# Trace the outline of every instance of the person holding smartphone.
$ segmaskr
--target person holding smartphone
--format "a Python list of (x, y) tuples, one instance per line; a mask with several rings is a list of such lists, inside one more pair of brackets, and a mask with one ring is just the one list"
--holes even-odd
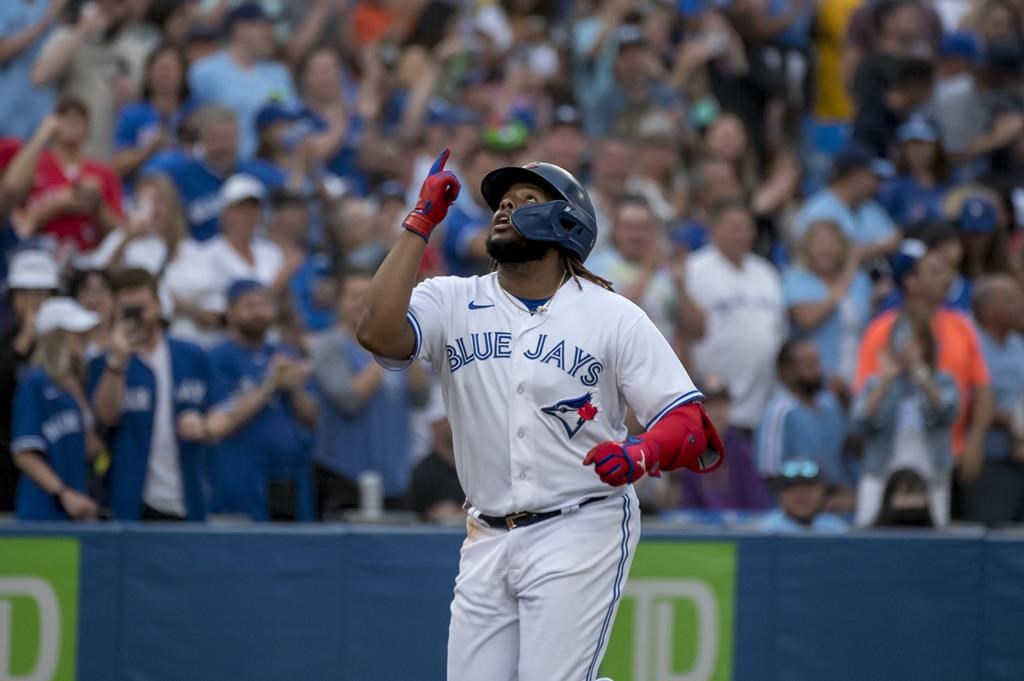
[(117, 313), (109, 351), (90, 362), (88, 390), (98, 423), (107, 428), (112, 459), (110, 500), (114, 517), (121, 520), (204, 520), (206, 511), (203, 489), (203, 461), (207, 451), (208, 434), (202, 415), (208, 407), (209, 373), (206, 355), (198, 346), (164, 335), (156, 278), (144, 269), (126, 269), (113, 277)]

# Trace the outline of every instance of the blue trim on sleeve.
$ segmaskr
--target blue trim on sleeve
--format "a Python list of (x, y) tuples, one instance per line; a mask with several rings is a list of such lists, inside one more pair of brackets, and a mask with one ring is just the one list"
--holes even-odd
[(675, 408), (682, 405), (699, 399), (703, 399), (703, 394), (698, 390), (693, 390), (677, 398), (671, 402), (665, 407), (645, 425), (645, 430), (649, 430), (658, 421), (670, 411)]
[(15, 454), (25, 451), (38, 451), (44, 453), (48, 451), (48, 446), (46, 440), (41, 437), (33, 435), (26, 435), (13, 440), (10, 445), (10, 451)]
[(376, 356), (375, 359), (380, 366), (389, 371), (402, 371), (408, 368), (415, 359), (419, 358), (422, 342), (422, 334), (419, 323), (410, 309), (407, 314), (407, 320), (414, 333), (415, 339), (415, 343), (414, 352), (412, 356), (404, 360), (393, 360)]

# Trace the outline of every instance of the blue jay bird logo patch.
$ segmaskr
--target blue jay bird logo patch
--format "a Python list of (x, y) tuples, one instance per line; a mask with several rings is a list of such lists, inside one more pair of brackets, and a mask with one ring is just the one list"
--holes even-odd
[(559, 420), (566, 432), (568, 439), (574, 437), (585, 424), (595, 418), (598, 412), (598, 407), (592, 403), (592, 393), (589, 392), (581, 396), (560, 401), (551, 406), (543, 407), (541, 411)]

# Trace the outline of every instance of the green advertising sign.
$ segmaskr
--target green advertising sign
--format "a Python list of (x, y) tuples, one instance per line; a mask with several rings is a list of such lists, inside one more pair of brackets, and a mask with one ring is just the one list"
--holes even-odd
[(0, 679), (7, 681), (75, 681), (75, 670), (78, 604), (79, 544), (75, 539), (0, 538)]
[(600, 674), (616, 681), (731, 681), (736, 560), (736, 548), (732, 543), (709, 542), (672, 542), (642, 541), (632, 566)]

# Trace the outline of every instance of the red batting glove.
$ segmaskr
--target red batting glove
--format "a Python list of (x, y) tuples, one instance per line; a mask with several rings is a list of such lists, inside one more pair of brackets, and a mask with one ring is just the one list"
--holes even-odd
[(582, 463), (586, 465), (595, 465), (595, 470), (603, 482), (612, 486), (619, 486), (636, 481), (646, 473), (653, 477), (660, 477), (660, 455), (658, 443), (636, 437), (630, 437), (622, 442), (606, 441), (591, 449)]
[(427, 177), (422, 184), (418, 201), (414, 209), (403, 222), (404, 228), (419, 235), (426, 241), (435, 227), (444, 220), (450, 206), (458, 197), (462, 185), (454, 173), (443, 169), (451, 151), (446, 148), (433, 164)]

